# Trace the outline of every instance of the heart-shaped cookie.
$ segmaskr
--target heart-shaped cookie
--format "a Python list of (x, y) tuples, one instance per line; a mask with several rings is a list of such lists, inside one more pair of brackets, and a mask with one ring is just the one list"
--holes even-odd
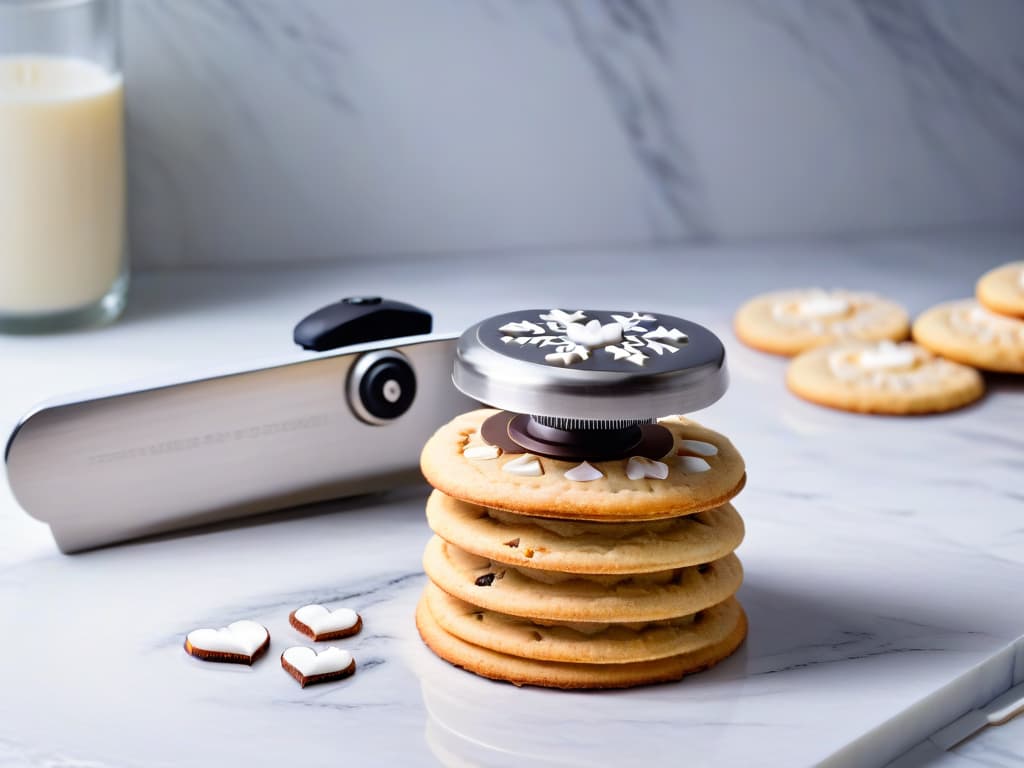
[(287, 648), (281, 656), (282, 668), (298, 681), (303, 688), (309, 685), (341, 679), (353, 675), (357, 666), (350, 652), (331, 646), (317, 653), (314, 649), (302, 646)]
[(206, 628), (197, 629), (188, 633), (184, 646), (187, 653), (194, 657), (207, 661), (238, 663), (250, 665), (269, 648), (270, 638), (268, 630), (256, 622), (248, 620), (240, 620), (220, 629)]
[(362, 629), (362, 619), (356, 611), (348, 608), (340, 608), (332, 611), (320, 604), (310, 604), (293, 611), (289, 616), (289, 622), (298, 631), (316, 641), (331, 640), (347, 637), (357, 634)]

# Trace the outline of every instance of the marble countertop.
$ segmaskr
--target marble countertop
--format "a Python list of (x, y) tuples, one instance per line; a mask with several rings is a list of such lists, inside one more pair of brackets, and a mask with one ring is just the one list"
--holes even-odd
[[(750, 483), (735, 503), (748, 527), (740, 554), (747, 574), (740, 596), (751, 618), (750, 638), (737, 654), (714, 669), (677, 684), (607, 693), (561, 693), (496, 684), (456, 670), (421, 647), (411, 615), (424, 581), (419, 558), (429, 533), (421, 511), (427, 488), (417, 486), (71, 556), (58, 554), (46, 527), (21, 513), (5, 486), (0, 489), (0, 765), (73, 766), (339, 765), (566, 765), (627, 764), (868, 766), (884, 764), (906, 752), (899, 765), (1016, 765), (1024, 751), (1024, 726), (1012, 722), (943, 754), (923, 740), (938, 728), (1024, 679), (1024, 381), (992, 376), (985, 400), (956, 414), (910, 419), (855, 416), (816, 407), (786, 393), (783, 361), (739, 346), (730, 330), (730, 313), (752, 292), (803, 284), (877, 289), (918, 312), (935, 302), (969, 294), (979, 272), (1022, 253), (1024, 232), (850, 243), (516, 254), (368, 261), (334, 267), (157, 273), (138, 276), (126, 318), (106, 330), (36, 338), (0, 337), (0, 428), (8, 429), (33, 402), (64, 391), (237, 363), (290, 350), (290, 326), (309, 310), (344, 295), (378, 292), (434, 309), (439, 330), (456, 331), (485, 315), (526, 306), (640, 306), (686, 316), (719, 332), (728, 347), (733, 385), (724, 399), (697, 417), (731, 438), (747, 459)], [(278, 667), (277, 653), (302, 639), (288, 626), (287, 612), (309, 601), (351, 606), (364, 615), (364, 632), (340, 645), (354, 652), (360, 671), (345, 683), (301, 689)], [(270, 655), (251, 668), (197, 663), (180, 649), (185, 632), (243, 618), (264, 622), (274, 638)]]

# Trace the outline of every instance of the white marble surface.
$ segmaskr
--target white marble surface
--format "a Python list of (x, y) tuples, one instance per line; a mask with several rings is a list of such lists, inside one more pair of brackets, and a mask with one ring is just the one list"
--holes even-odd
[(1024, 221), (1024, 6), (1014, 0), (931, 0), (812, 2), (805, 0), (634, 0), (630, 2), (579, 0), (447, 0), (411, 4), (395, 0), (125, 0), (124, 15), (133, 252), (138, 264), (170, 266), (341, 260), (368, 254), (430, 254), (483, 249), (723, 240), (756, 236), (905, 231)]
[[(456, 330), (486, 314), (529, 305), (636, 305), (683, 315), (717, 329), (728, 347), (734, 383), (726, 397), (699, 418), (730, 436), (747, 458), (750, 482), (737, 502), (749, 531), (740, 553), (747, 573), (740, 596), (752, 619), (749, 640), (731, 660), (683, 683), (623, 692), (580, 694), (523, 689), (482, 680), (448, 666), (420, 646), (411, 617), (423, 580), (418, 559), (428, 534), (421, 509), (426, 489), (413, 488), (70, 557), (58, 554), (45, 528), (19, 511), (5, 488), (0, 491), (0, 764), (61, 766), (362, 765), (625, 765), (629, 764), (869, 766), (892, 760), (971, 707), (983, 704), (1024, 676), (1024, 537), (1020, 522), (1024, 504), (1024, 383), (1007, 377), (992, 378), (986, 400), (957, 414), (914, 419), (857, 417), (812, 406), (786, 394), (782, 361), (739, 347), (729, 329), (730, 314), (745, 296), (764, 289), (805, 284), (881, 289), (916, 312), (939, 300), (967, 294), (978, 272), (1021, 253), (1023, 233), (966, 238), (720, 249), (672, 249), (355, 263), (324, 269), (163, 273), (140, 277), (125, 321), (104, 331), (40, 338), (0, 338), (0, 427), (7, 428), (33, 401), (68, 389), (270, 355), (289, 349), (291, 322), (339, 295), (379, 292), (432, 307), (440, 329)], [(342, 684), (301, 689), (278, 667), (277, 654), (301, 638), (287, 626), (288, 611), (310, 601), (355, 607), (365, 619), (363, 634), (339, 644), (353, 652), (361, 669)], [(201, 664), (180, 649), (186, 631), (243, 618), (265, 622), (273, 637), (270, 655), (250, 669)], [(1019, 765), (1022, 731), (1016, 725), (979, 736), (946, 756), (918, 747), (903, 765)]]

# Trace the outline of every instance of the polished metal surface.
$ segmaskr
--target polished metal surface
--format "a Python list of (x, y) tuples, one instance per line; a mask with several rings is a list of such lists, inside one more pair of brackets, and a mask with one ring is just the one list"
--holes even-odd
[(358, 357), (347, 376), (346, 391), (349, 404), (356, 416), (366, 423), (379, 426), (387, 424), (390, 420), (379, 417), (370, 412), (363, 403), (359, 391), (361, 379), (372, 369), (375, 364), (389, 360), (396, 359), (409, 363), (405, 356), (393, 349), (388, 349), (364, 353)]
[[(418, 478), (418, 455), (425, 440), (444, 422), (475, 405), (452, 387), (449, 380), (455, 348), (453, 336), (435, 336), (368, 344), (249, 370), (231, 372), (43, 405), (24, 419), (10, 439), (6, 456), (9, 482), (16, 499), (29, 514), (49, 524), (61, 550), (70, 552), (155, 533), (332, 498), (386, 489)], [(351, 368), (362, 355), (384, 350), (395, 350), (412, 364), (420, 385), (410, 409), (398, 419), (378, 426), (366, 423), (351, 411), (345, 389)]]
[(453, 374), (454, 384), (466, 395), (492, 406), (534, 416), (589, 421), (638, 422), (667, 415), (695, 412), (720, 399), (728, 385), (724, 346), (706, 327), (666, 314), (591, 310), (564, 311), (531, 309), (492, 317), (469, 328), (459, 339)]

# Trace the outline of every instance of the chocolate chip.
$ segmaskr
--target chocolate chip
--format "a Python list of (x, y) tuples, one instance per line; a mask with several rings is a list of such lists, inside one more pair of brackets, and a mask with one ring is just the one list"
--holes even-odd
[(518, 548), (521, 539), (517, 537), (509, 541), (505, 542), (505, 546), (513, 548)]
[(479, 577), (475, 581), (476, 586), (491, 586), (495, 578), (495, 573), (492, 572)]

